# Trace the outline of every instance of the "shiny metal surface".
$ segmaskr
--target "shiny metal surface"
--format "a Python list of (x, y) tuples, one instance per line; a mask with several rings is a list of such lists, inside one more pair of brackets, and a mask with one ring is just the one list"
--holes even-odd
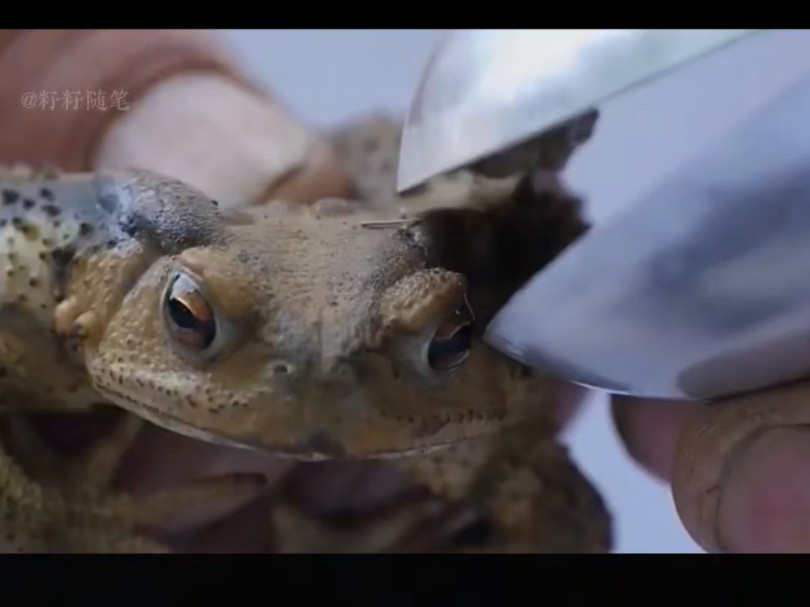
[(416, 93), (403, 132), (397, 188), (402, 192), (415, 187), (432, 177), (464, 166), (521, 143), (598, 106), (610, 98), (760, 30), (465, 30), (452, 32), (434, 53)]
[(631, 205), (613, 221), (597, 227), (518, 293), (488, 327), (488, 342), (529, 365), (545, 368), (581, 384), (610, 391), (648, 397), (705, 399), (764, 388), (808, 376), (810, 369), (810, 80), (809, 75), (755, 113), (728, 136), (673, 174), (661, 185)]

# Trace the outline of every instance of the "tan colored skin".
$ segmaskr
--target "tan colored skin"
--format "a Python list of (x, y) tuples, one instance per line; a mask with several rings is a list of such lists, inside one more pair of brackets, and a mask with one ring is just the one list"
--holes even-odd
[[(398, 131), (393, 123), (371, 121), (335, 135), (335, 147), (358, 186), (356, 200), (323, 200), (308, 208), (279, 202), (256, 208), (223, 211), (204, 194), (181, 183), (142, 171), (93, 175), (4, 177), (7, 204), (0, 208), (0, 255), (11, 272), (0, 278), (0, 364), (0, 394), (11, 407), (77, 412), (99, 401), (115, 405), (166, 428), (201, 439), (251, 447), (304, 460), (385, 457), (444, 499), (470, 504), (480, 512), (486, 531), (452, 550), (517, 551), (605, 551), (611, 546), (610, 519), (600, 498), (554, 440), (551, 380), (535, 375), (486, 346), (480, 336), (490, 317), (520, 285), (584, 231), (575, 199), (558, 188), (537, 195), (514, 179), (484, 180), (464, 173), (435, 184), (417, 199), (399, 201), (392, 190)], [(46, 508), (41, 486), (19, 474), (0, 486), (2, 496), (19, 484), (26, 488), (15, 507), (1, 508), (15, 533), (8, 546), (22, 550), (105, 550), (162, 549), (158, 544), (140, 540), (139, 527), (166, 513), (167, 505), (180, 508), (234, 486), (248, 494), (253, 486), (247, 479), (218, 479), (168, 495), (138, 500), (109, 495), (98, 490), (132, 434), (124, 428), (119, 440), (89, 454), (69, 478), (95, 485), (91, 509), (55, 540), (42, 540), (42, 528), (62, 530), (63, 512), (82, 512), (68, 482), (47, 491), (57, 505)], [(436, 330), (457, 313), (474, 320), (472, 340), (462, 363), (451, 372), (430, 365), (425, 354)], [(179, 275), (192, 290), (180, 299), (191, 306), (198, 321), (191, 333), (179, 331), (167, 300)], [(199, 340), (213, 327), (213, 345), (204, 348)], [(18, 510), (30, 501), (33, 514), (21, 521)]]

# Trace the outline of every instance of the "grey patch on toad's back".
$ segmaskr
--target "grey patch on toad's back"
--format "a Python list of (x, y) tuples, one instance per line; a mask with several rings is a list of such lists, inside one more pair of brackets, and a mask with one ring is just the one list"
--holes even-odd
[(44, 190), (42, 183), (36, 179), (29, 181), (22, 180), (12, 183), (0, 183), (4, 204), (0, 205), (0, 305), (23, 301), (46, 320), (56, 302), (66, 266), (61, 251), (71, 251), (70, 258), (92, 247), (97, 239), (96, 231), (81, 230), (82, 225), (100, 225), (104, 217), (94, 203), (96, 191), (88, 178), (73, 178), (60, 182), (59, 187), (47, 188), (47, 204), (37, 204)]

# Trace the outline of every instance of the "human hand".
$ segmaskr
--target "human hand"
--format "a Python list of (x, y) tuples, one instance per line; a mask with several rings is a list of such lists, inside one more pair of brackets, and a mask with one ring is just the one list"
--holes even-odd
[(805, 552), (810, 550), (810, 529), (807, 524), (810, 513), (810, 442), (804, 432), (810, 419), (810, 391), (807, 384), (800, 383), (750, 395), (707, 404), (671, 402), (652, 402), (623, 397), (613, 398), (613, 412), (617, 427), (631, 455), (656, 476), (671, 483), (676, 507), (685, 527), (700, 546), (709, 552)]

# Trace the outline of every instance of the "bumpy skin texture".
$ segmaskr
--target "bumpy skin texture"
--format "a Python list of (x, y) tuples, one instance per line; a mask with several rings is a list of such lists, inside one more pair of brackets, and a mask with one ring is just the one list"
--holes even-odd
[[(480, 515), (475, 532), (446, 548), (465, 551), (605, 551), (611, 547), (610, 519), (600, 498), (553, 438), (550, 382), (485, 346), (480, 334), (494, 313), (524, 281), (584, 231), (577, 200), (557, 187), (538, 193), (525, 180), (480, 178), (465, 172), (437, 182), (415, 199), (397, 199), (393, 179), (399, 132), (394, 122), (371, 120), (335, 134), (335, 147), (358, 185), (354, 200), (324, 200), (308, 208), (278, 201), (261, 207), (224, 211), (202, 193), (176, 181), (144, 172), (126, 171), (93, 175), (6, 174), (1, 182), (0, 256), (7, 269), (0, 277), (0, 397), (10, 410), (80, 411), (96, 404), (115, 405), (158, 425), (197, 438), (260, 449), (302, 460), (382, 458), (441, 498), (473, 507)], [(31, 471), (19, 470), (8, 452), (0, 460), (0, 514), (4, 515), (7, 548), (25, 551), (123, 551), (164, 549), (140, 533), (149, 522), (206, 496), (251, 489), (248, 479), (224, 478), (156, 497), (138, 499), (106, 493), (102, 487), (133, 432), (124, 426), (117, 441), (101, 445), (68, 470), (48, 463), (20, 432), (7, 438)], [(357, 537), (336, 538), (282, 506), (272, 519), (299, 542), (288, 550), (351, 549)], [(378, 551), (398, 523), (391, 523), (363, 544)]]

